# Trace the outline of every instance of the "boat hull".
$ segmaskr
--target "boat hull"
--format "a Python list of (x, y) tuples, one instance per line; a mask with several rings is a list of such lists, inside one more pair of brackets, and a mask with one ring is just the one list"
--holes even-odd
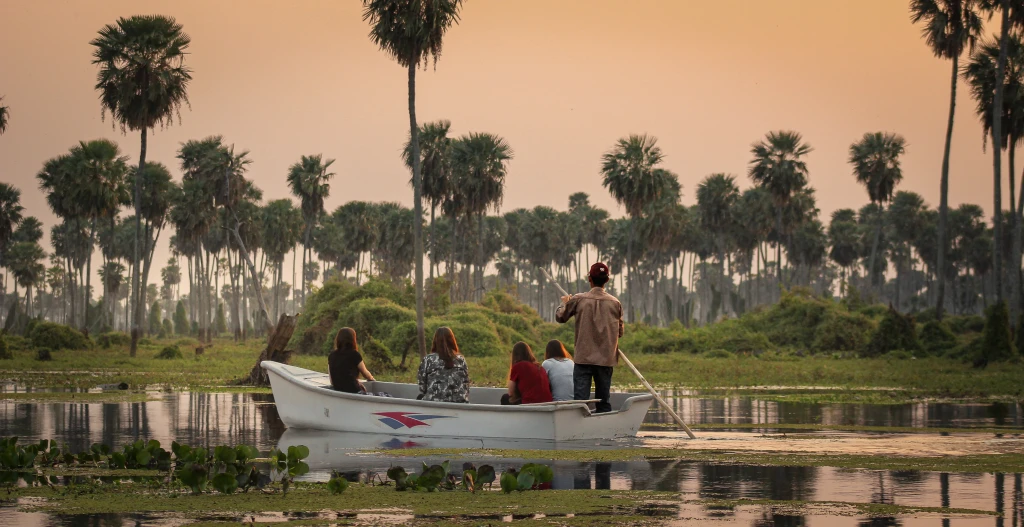
[(616, 411), (594, 415), (584, 403), (531, 406), (502, 406), (498, 403), (505, 390), (497, 388), (472, 388), (469, 404), (421, 401), (415, 399), (419, 387), (410, 384), (371, 382), (365, 383), (367, 390), (374, 392), (385, 391), (394, 397), (383, 397), (337, 392), (331, 388), (326, 374), (269, 361), (260, 364), (268, 373), (280, 419), (290, 428), (426, 437), (463, 437), (567, 441), (583, 439), (605, 439), (635, 436), (653, 400), (650, 394), (613, 394), (610, 402)]

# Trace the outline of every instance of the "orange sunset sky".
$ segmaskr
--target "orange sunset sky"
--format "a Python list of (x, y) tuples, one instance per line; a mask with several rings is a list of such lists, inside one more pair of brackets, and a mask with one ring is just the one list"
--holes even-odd
[[(645, 132), (658, 137), (668, 168), (680, 175), (685, 203), (693, 203), (696, 184), (711, 172), (733, 173), (745, 189), (750, 145), (772, 129), (800, 131), (815, 150), (807, 160), (824, 221), (836, 207), (859, 207), (868, 200), (846, 161), (848, 147), (864, 133), (882, 130), (900, 133), (908, 140), (902, 188), (922, 194), (931, 207), (937, 206), (943, 141), (949, 101), (950, 62), (935, 59), (909, 18), (908, 1), (720, 0), (715, 2), (634, 0), (467, 0), (460, 23), (448, 33), (440, 63), (418, 75), (418, 120), (451, 119), (454, 132), (485, 131), (505, 136), (514, 150), (501, 211), (544, 204), (565, 210), (569, 193), (584, 191), (616, 217), (623, 213), (600, 185), (600, 157), (620, 136)], [(45, 160), (66, 151), (79, 140), (106, 137), (117, 140), (126, 154), (138, 159), (138, 136), (125, 136), (101, 119), (89, 42), (103, 25), (127, 15), (157, 13), (175, 16), (192, 38), (190, 104), (175, 124), (150, 136), (148, 160), (164, 162), (181, 178), (174, 155), (181, 141), (218, 134), (252, 154), (251, 176), (269, 199), (287, 196), (285, 170), (303, 154), (321, 153), (336, 160), (328, 211), (349, 200), (389, 200), (411, 205), (409, 175), (398, 156), (408, 133), (406, 71), (370, 43), (358, 0), (231, 1), (221, 0), (1, 0), (0, 5), (0, 94), (11, 108), (10, 128), (0, 139), (0, 179), (21, 188), (26, 211), (50, 226), (55, 222), (33, 178)], [(950, 203), (974, 202), (993, 210), (991, 154), (982, 152), (982, 133), (971, 99), (961, 82), (951, 164)], [(155, 266), (167, 259), (165, 232)]]

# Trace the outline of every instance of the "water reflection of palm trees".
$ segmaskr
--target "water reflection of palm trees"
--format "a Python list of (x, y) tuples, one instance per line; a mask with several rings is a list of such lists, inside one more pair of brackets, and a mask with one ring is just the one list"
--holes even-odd
[(246, 394), (179, 392), (151, 394), (156, 400), (127, 403), (21, 403), (9, 402), (0, 404), (1, 435), (16, 435), (26, 440), (53, 439), (77, 451), (86, 450), (93, 443), (101, 442), (116, 448), (139, 439), (155, 439), (167, 444), (172, 441), (203, 446), (246, 443), (267, 451), (274, 446), (284, 429), (269, 394)]
[[(992, 405), (974, 404), (922, 403), (895, 405), (881, 405), (846, 403), (814, 403), (764, 400), (753, 397), (700, 396), (693, 391), (668, 389), (661, 392), (672, 408), (688, 422), (698, 424), (748, 423), (755, 424), (805, 424), (914, 427), (998, 426), (1008, 426), (1012, 423), (1019, 427), (1022, 420), (1020, 406), (999, 403)], [(646, 423), (672, 423), (672, 417), (655, 404), (647, 416)]]

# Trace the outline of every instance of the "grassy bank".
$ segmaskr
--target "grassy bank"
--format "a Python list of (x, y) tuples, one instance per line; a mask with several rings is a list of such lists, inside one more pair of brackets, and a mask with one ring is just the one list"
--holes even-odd
[(609, 524), (639, 526), (663, 525), (675, 519), (681, 509), (712, 516), (722, 511), (742, 509), (788, 514), (875, 517), (918, 517), (923, 515), (992, 516), (993, 511), (849, 502), (823, 502), (807, 501), (684, 499), (672, 492), (604, 490), (554, 490), (507, 494), (491, 491), (469, 492), (396, 492), (393, 487), (353, 484), (341, 495), (331, 495), (324, 484), (309, 483), (299, 484), (286, 495), (255, 491), (230, 495), (207, 494), (195, 496), (179, 491), (160, 490), (144, 483), (123, 482), (115, 484), (93, 484), (64, 488), (32, 487), (10, 489), (11, 497), (26, 498), (21, 510), (66, 514), (135, 514), (142, 513), (173, 514), (185, 525), (200, 526), (248, 525), (258, 516), (261, 524), (340, 525), (402, 524), (407, 525), (481, 525), (480, 521), (532, 525), (594, 526)]
[(734, 452), (718, 450), (659, 448), (630, 448), (599, 450), (522, 450), (500, 449), (441, 449), (416, 448), (388, 451), (388, 455), (462, 460), (503, 458), (520, 460), (556, 460), (598, 462), (662, 459), (686, 461), (771, 466), (800, 466), (879, 470), (911, 470), (972, 473), (993, 472), (1015, 473), (1024, 471), (1024, 454), (976, 454), (953, 456), (886, 456), (830, 453), (825, 454), (758, 452)]
[[(836, 402), (894, 403), (921, 398), (984, 399), (1018, 399), (1024, 397), (1024, 364), (1004, 363), (977, 370), (961, 361), (945, 358), (900, 359), (889, 357), (870, 359), (813, 356), (780, 360), (775, 356), (739, 356), (715, 358), (683, 352), (632, 354), (631, 359), (650, 381), (658, 386), (713, 390), (722, 394), (759, 395), (777, 400)], [(35, 387), (84, 388), (127, 383), (134, 388), (145, 386), (207, 390), (230, 386), (247, 373), (263, 345), (254, 339), (243, 345), (228, 339), (218, 339), (199, 356), (194, 353), (196, 342), (189, 338), (154, 342), (141, 346), (136, 357), (130, 357), (126, 348), (54, 351), (50, 361), (38, 361), (34, 350), (12, 350), (13, 359), (0, 360), (0, 378)], [(508, 368), (508, 359), (501, 356), (477, 356), (470, 348), (464, 348), (472, 379), (476, 385), (504, 386)], [(418, 358), (412, 356), (406, 369), (373, 372), (379, 379), (400, 382), (415, 382)], [(321, 355), (296, 355), (293, 365), (326, 372), (326, 357)], [(636, 378), (623, 367), (616, 371), (613, 381), (617, 387), (639, 387)], [(162, 348), (175, 343), (186, 354), (180, 359), (155, 358)], [(803, 391), (796, 394), (791, 390), (777, 387), (838, 387)]]

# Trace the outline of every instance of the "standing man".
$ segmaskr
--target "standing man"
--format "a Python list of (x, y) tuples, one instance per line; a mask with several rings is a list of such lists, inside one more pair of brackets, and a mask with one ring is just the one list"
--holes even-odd
[(605, 291), (604, 287), (609, 280), (610, 273), (607, 264), (599, 262), (591, 266), (588, 279), (592, 289), (585, 293), (561, 297), (561, 303), (554, 314), (558, 323), (564, 323), (575, 316), (575, 363), (573, 375), (575, 400), (590, 400), (592, 379), (596, 398), (601, 400), (596, 405), (596, 413), (612, 411), (609, 399), (613, 368), (618, 362), (618, 341), (624, 331), (622, 306), (618, 299)]

